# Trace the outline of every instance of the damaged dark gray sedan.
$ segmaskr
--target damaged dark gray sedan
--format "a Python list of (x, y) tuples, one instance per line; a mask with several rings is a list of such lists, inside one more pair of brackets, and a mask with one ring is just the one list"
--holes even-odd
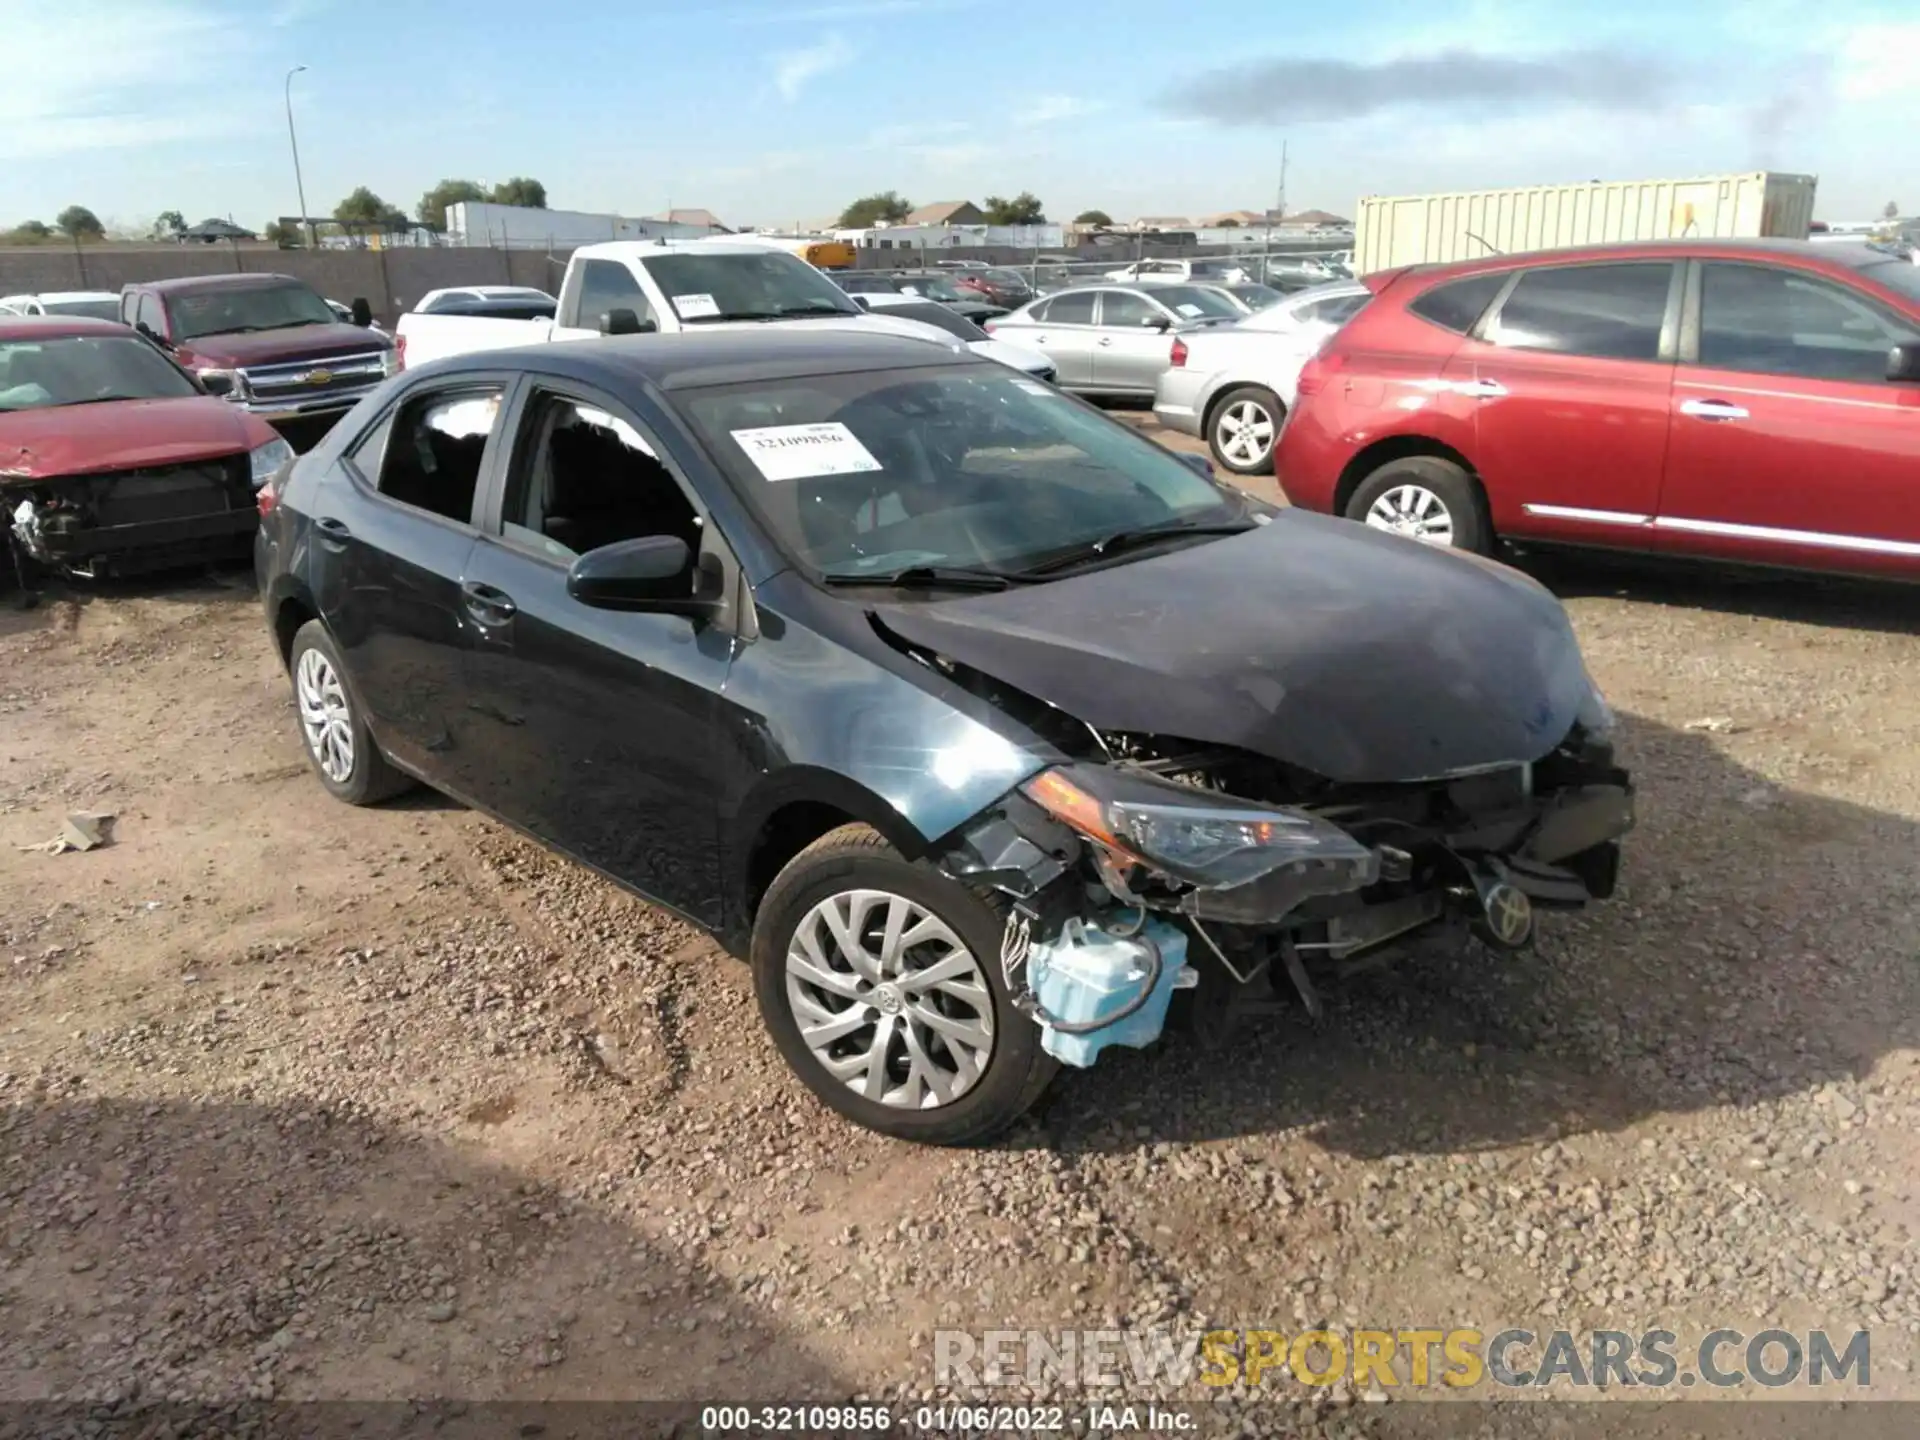
[(1217, 1017), (1250, 992), (1280, 990), (1315, 1007), (1321, 977), (1427, 926), (1464, 921), (1495, 946), (1524, 947), (1537, 911), (1610, 896), (1633, 793), (1612, 752), (1611, 723), (1558, 601), (1527, 577), (1484, 560), (1249, 499), (1071, 397), (995, 364), (932, 342), (793, 326), (583, 342), (441, 362), (391, 380), (261, 495), (259, 580), (313, 769), (334, 796), (366, 804), (424, 780), (711, 930), (751, 964), (763, 1019), (797, 1076), (857, 1123), (922, 1142), (959, 1143), (987, 1137), (1029, 1108), (1060, 1064), (1093, 1065), (1108, 1046), (1151, 1044), (1177, 1013)]

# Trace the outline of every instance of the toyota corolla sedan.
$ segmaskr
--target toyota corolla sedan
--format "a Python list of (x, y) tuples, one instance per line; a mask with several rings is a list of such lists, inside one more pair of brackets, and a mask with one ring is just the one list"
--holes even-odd
[(795, 331), (633, 337), (454, 358), (392, 379), (263, 491), (256, 556), (269, 630), (291, 680), (305, 751), (324, 790), (363, 805), (425, 781), (711, 931), (748, 964), (771, 1039), (806, 1086), (856, 1123), (923, 1142), (964, 1143), (995, 1133), (1031, 1106), (1060, 1065), (1096, 1065), (1103, 1048), (1152, 1044), (1172, 1017), (1213, 1015), (1253, 992), (1283, 989), (1308, 1006), (1354, 957), (1449, 920), (1508, 950), (1526, 946), (1540, 910), (1610, 896), (1634, 800), (1612, 751), (1612, 724), (1559, 603), (1532, 580), (1492, 562), (1253, 500), (1056, 389), (966, 352), (899, 336)]

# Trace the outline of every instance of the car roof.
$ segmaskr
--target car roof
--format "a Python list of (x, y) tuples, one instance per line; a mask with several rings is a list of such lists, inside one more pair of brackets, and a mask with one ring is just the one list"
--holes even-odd
[(1854, 248), (1830, 242), (1820, 244), (1784, 238), (1681, 238), (1615, 242), (1477, 257), (1467, 260), (1408, 267), (1414, 275), (1429, 278), (1508, 270), (1529, 265), (1585, 261), (1687, 259), (1748, 259), (1775, 257), (1815, 262), (1820, 269), (1855, 269), (1869, 262), (1864, 256), (1846, 257), (1832, 252)]
[(5, 296), (0, 296), (0, 305), (31, 301), (46, 303), (104, 301), (118, 301), (119, 292), (91, 290), (73, 291), (51, 291), (31, 292)]
[(642, 259), (670, 255), (701, 254), (763, 255), (771, 253), (788, 253), (776, 244), (716, 240), (702, 238), (678, 242), (652, 241), (618, 241), (598, 242), (577, 247), (573, 253), (576, 257), (612, 259)]
[(0, 316), (0, 340), (24, 340), (90, 336), (125, 337), (131, 333), (128, 327), (116, 321), (69, 315), (49, 315), (45, 316)]
[(227, 273), (210, 275), (185, 277), (128, 284), (127, 290), (157, 293), (162, 295), (187, 294), (203, 290), (268, 288), (289, 284), (304, 286), (304, 282), (290, 275), (264, 273)]
[(775, 331), (752, 325), (735, 330), (687, 331), (675, 334), (604, 337), (591, 345), (547, 344), (447, 358), (407, 372), (411, 375), (436, 375), (506, 369), (537, 371), (606, 386), (637, 380), (670, 392), (736, 383), (981, 362), (964, 349), (883, 331), (819, 330), (806, 327)]

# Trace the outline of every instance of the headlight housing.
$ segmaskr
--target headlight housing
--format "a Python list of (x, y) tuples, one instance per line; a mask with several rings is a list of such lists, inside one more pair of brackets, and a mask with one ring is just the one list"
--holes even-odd
[(1378, 879), (1378, 855), (1337, 826), (1301, 811), (1259, 804), (1101, 766), (1066, 766), (1044, 771), (1021, 787), (1025, 795), (1053, 816), (1122, 859), (1134, 861), (1175, 880), (1214, 890), (1244, 886), (1280, 870), (1325, 880), (1333, 892), (1357, 888)]
[(257, 492), (282, 466), (295, 459), (295, 452), (290, 444), (283, 438), (277, 437), (250, 451), (251, 485)]
[(239, 370), (224, 368), (204, 368), (194, 371), (195, 375), (209, 392), (237, 402), (246, 398), (246, 386), (244, 377)]

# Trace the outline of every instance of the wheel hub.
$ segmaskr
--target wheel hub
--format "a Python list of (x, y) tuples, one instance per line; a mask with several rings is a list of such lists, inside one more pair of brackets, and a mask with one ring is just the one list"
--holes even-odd
[(889, 983), (876, 987), (868, 997), (876, 1008), (882, 1013), (888, 1015), (897, 1015), (904, 1009), (904, 1001), (897, 987)]

